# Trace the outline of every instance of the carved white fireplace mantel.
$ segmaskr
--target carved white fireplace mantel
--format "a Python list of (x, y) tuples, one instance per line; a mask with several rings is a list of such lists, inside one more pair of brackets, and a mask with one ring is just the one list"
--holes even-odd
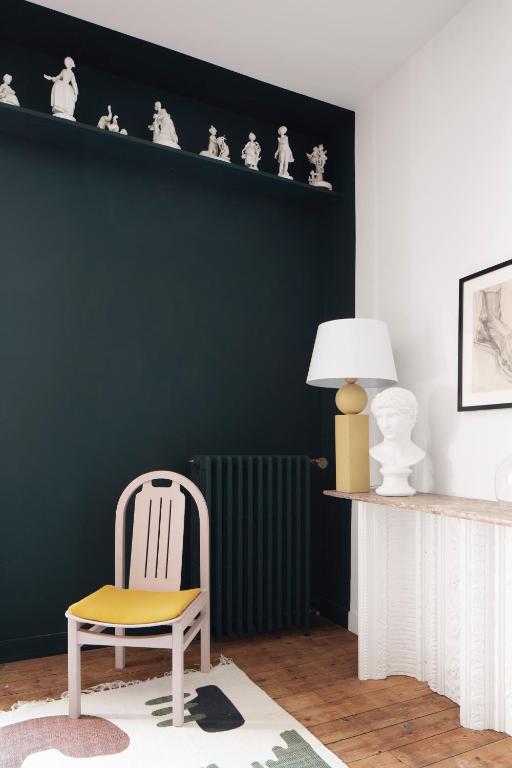
[(512, 734), (512, 519), (497, 503), (439, 495), (425, 494), (401, 498), (381, 497), (372, 492), (355, 494), (326, 490), (327, 495), (350, 499), (358, 506), (358, 573), (359, 679), (374, 679), (406, 674), (427, 682), (431, 689), (450, 698), (460, 705), (460, 721), (463, 726), (475, 729), (494, 729)]

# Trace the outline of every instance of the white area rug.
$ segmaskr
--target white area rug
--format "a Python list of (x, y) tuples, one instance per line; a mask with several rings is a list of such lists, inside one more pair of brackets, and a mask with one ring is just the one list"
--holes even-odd
[(181, 728), (171, 728), (170, 676), (166, 676), (113, 689), (82, 694), (82, 719), (73, 721), (67, 717), (67, 700), (28, 703), (12, 711), (0, 713), (0, 768), (68, 768), (75, 766), (106, 768), (263, 768), (339, 768), (345, 765), (289, 714), (277, 704), (232, 663), (219, 665), (206, 675), (198, 672), (187, 673), (185, 680), (186, 724)]

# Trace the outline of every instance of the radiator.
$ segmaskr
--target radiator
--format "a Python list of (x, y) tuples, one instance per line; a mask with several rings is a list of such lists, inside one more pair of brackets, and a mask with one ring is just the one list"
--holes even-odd
[(299, 455), (203, 456), (192, 458), (192, 479), (201, 489), (207, 501), (210, 517), (211, 601), (212, 632), (217, 639), (298, 627), (309, 633), (310, 591), (310, 457)]

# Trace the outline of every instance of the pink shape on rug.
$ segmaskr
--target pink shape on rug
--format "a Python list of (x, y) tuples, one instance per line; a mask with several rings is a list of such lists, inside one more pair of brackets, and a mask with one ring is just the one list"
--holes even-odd
[(54, 748), (67, 757), (84, 758), (117, 754), (125, 750), (129, 746), (130, 740), (127, 734), (111, 722), (102, 718), (90, 716), (84, 716), (76, 720), (71, 719), (67, 716), (50, 716), (25, 720), (0, 728), (0, 768), (19, 768), (29, 755)]

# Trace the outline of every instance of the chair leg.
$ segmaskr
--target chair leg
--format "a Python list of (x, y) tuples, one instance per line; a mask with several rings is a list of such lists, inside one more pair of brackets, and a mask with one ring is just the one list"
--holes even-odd
[(77, 640), (78, 623), (72, 619), (68, 619), (68, 686), (69, 708), (69, 717), (75, 719), (79, 718), (81, 713), (81, 648)]
[(210, 626), (209, 607), (207, 606), (204, 610), (204, 621), (200, 633), (201, 655), (201, 660), (200, 669), (202, 673), (207, 673), (211, 670), (210, 653)]
[[(115, 646), (115, 669), (124, 669), (126, 661), (126, 646)], [(124, 628), (116, 627), (115, 630), (115, 635), (122, 637), (126, 634)]]
[(184, 722), (184, 654), (183, 627), (174, 626), (172, 633), (172, 720), (174, 726), (182, 726)]

